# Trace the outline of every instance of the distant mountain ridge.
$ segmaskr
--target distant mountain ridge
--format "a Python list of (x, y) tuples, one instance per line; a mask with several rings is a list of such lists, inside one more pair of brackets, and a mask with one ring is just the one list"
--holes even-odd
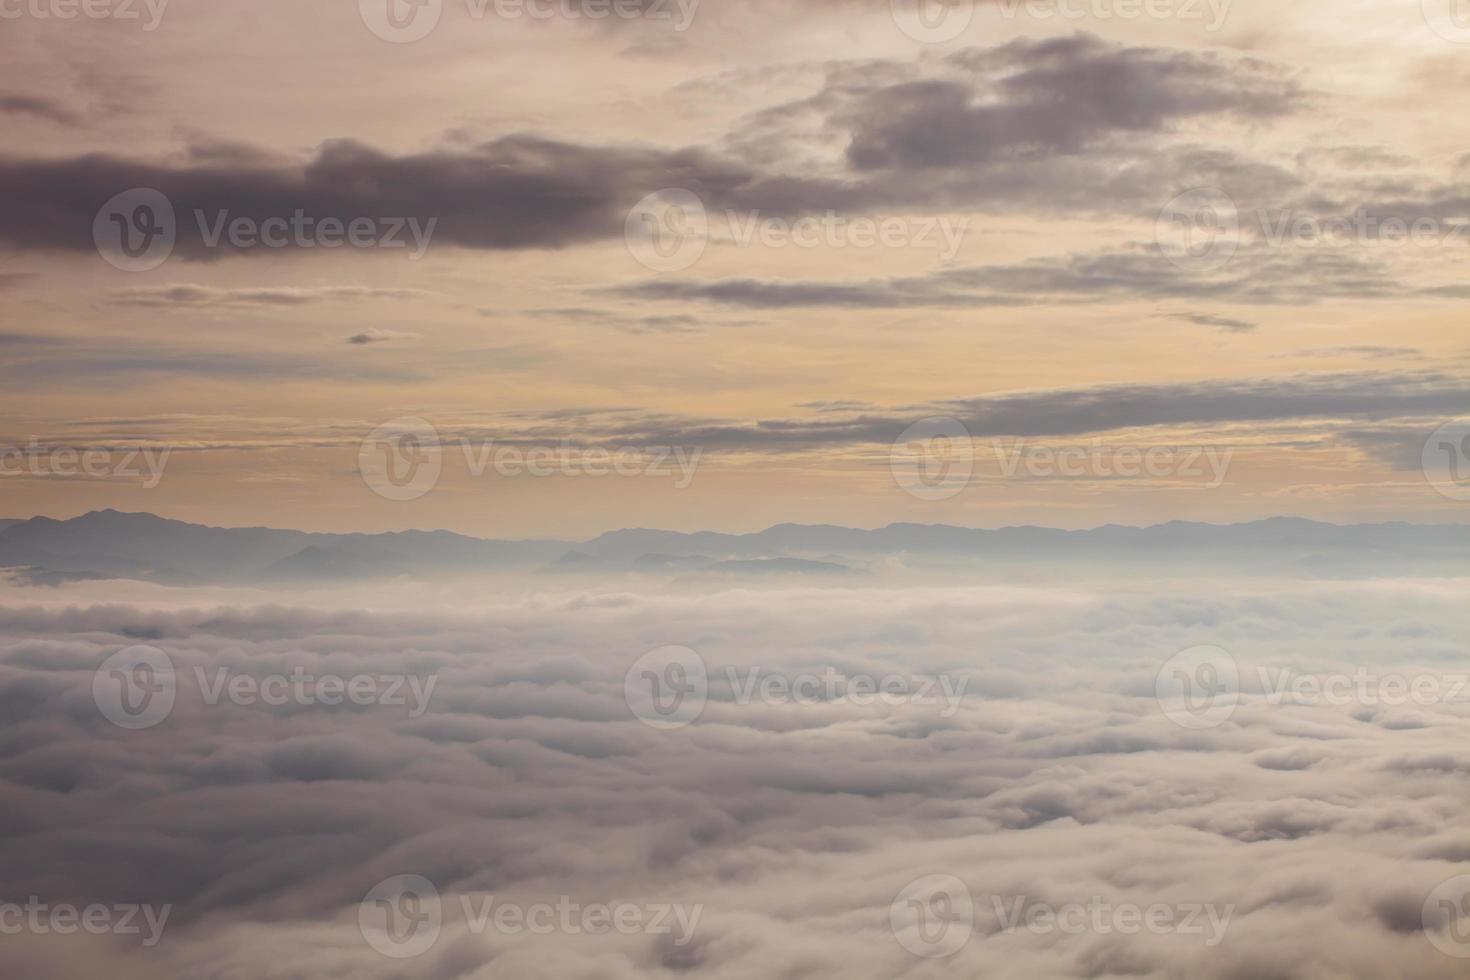
[(1084, 531), (1022, 526), (993, 529), (901, 523), (871, 530), (825, 525), (782, 524), (751, 534), (623, 529), (582, 542), (480, 539), (442, 530), (355, 534), (331, 534), (269, 528), (216, 528), (167, 519), (150, 514), (102, 510), (69, 519), (0, 520), (0, 567), (24, 568), (33, 582), (74, 578), (137, 578), (169, 584), (268, 583), (444, 575), (517, 569), (562, 573), (607, 572), (700, 574), (811, 575), (858, 571), (880, 557), (954, 568), (968, 563), (1085, 561), (1118, 563), (1208, 562), (1230, 569), (1330, 574), (1340, 567), (1348, 574), (1392, 573), (1470, 574), (1470, 525), (1419, 525), (1404, 523), (1336, 525), (1287, 516), (1228, 526), (1178, 521), (1147, 527), (1109, 525)]
[(147, 579), (172, 584), (219, 582), (289, 581), (303, 579), (377, 577), (388, 575), (491, 569), (553, 560), (567, 549), (565, 543), (546, 541), (497, 541), (473, 538), (446, 531), (413, 531), (376, 534), (329, 534), (267, 528), (217, 528), (166, 519), (150, 514), (102, 510), (63, 521), (40, 517), (0, 527), (0, 566), (21, 566), (53, 572)]

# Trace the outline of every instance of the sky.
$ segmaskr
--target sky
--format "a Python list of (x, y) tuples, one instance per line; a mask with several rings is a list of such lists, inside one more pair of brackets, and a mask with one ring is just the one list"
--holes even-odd
[[(895, 521), (1071, 527), (1299, 515), (1334, 521), (1465, 522), (1470, 486), (1425, 475), (1425, 446), (1470, 471), (1470, 344), (1463, 330), (1470, 242), (1470, 23), (1449, 1), (1037, 0), (918, 9), (884, 2), (717, 0), (611, 5), (319, 0), (267, 3), (93, 3), (87, 17), (51, 0), (5, 0), (0, 33), (0, 446), (35, 449), (0, 458), (0, 516), (68, 516), (107, 506), (205, 523), (344, 531), (442, 527), (476, 535), (581, 537), (628, 525), (746, 532), (784, 521), (876, 526)], [(168, 455), (155, 480), (129, 449)], [(103, 448), (96, 474), (66, 460)]]

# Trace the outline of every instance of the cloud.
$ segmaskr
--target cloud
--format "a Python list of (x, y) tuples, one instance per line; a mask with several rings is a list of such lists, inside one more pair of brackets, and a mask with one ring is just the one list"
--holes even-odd
[[(1434, 886), (1462, 871), (1452, 815), (1459, 812), (1457, 752), (1470, 721), (1462, 704), (1426, 706), (1427, 728), (1403, 731), (1362, 723), (1348, 704), (1269, 704), (1256, 683), (1258, 666), (1451, 673), (1468, 614), (1454, 590), (1399, 583), (1257, 585), (1175, 582), (1146, 595), (1122, 586), (937, 586), (640, 592), (612, 582), (591, 591), (513, 588), (462, 606), (410, 582), (353, 597), (296, 590), (287, 605), (226, 593), (156, 593), (134, 606), (97, 585), (75, 585), (42, 607), (16, 589), (0, 607), (0, 697), (8, 722), (0, 757), (1, 853), (12, 889), (51, 902), (142, 902), (175, 906), (161, 944), (148, 951), (120, 936), (94, 950), (79, 936), (20, 935), (0, 949), (0, 962), (71, 980), (105, 959), (123, 977), (185, 978), (210, 970), (304, 980), (326, 974), (393, 980), (405, 966), (370, 949), (358, 929), (358, 902), (383, 878), (420, 873), (445, 896), (444, 932), (411, 973), (433, 978), (747, 976), (784, 962), (813, 975), (880, 980), (925, 969), (893, 936), (889, 909), (908, 883), (931, 873), (957, 877), (974, 897), (974, 931), (944, 967), (984, 977), (1090, 976), (1105, 968), (1143, 978), (1308, 977), (1458, 977), (1458, 962), (1431, 948), (1416, 915)], [(688, 946), (657, 935), (473, 932), (460, 909), (494, 895), (496, 903), (577, 902), (678, 903), (703, 910)], [(257, 680), (273, 675), (439, 677), (427, 714), (414, 719), (403, 706), (206, 702), (196, 680), (220, 671)], [(124, 731), (105, 722), (93, 702), (92, 670), (146, 627), (174, 662), (179, 686), (173, 714), (154, 730)], [(840, 675), (969, 678), (958, 712), (944, 719), (933, 704), (736, 698), (740, 678), (830, 670)], [(1225, 647), (1241, 665), (1243, 704), (1219, 727), (1191, 732), (1167, 720), (1154, 696), (1155, 675), (1173, 653), (1201, 642)], [(712, 697), (694, 725), (662, 732), (636, 721), (624, 700), (624, 675), (643, 652), (671, 641), (693, 645), (708, 667)], [(1207, 905), (1229, 917), (1215, 946), (1198, 933), (1086, 928), (1079, 932), (1007, 926), (1008, 908)], [(1428, 630), (1411, 644), (1391, 638), (1406, 621)]]
[[(327, 140), (308, 158), (296, 159), (237, 141), (196, 139), (181, 157), (157, 163), (104, 153), (45, 159), (0, 157), (0, 205), (8, 215), (0, 240), (24, 248), (90, 252), (92, 220), (103, 203), (127, 188), (154, 188), (169, 198), (177, 218), (177, 255), (204, 260), (234, 254), (228, 241), (210, 248), (204, 230), (225, 215), (261, 222), (302, 212), (309, 218), (434, 220), (434, 244), (474, 249), (555, 249), (618, 237), (632, 204), (653, 191), (678, 186), (698, 194), (709, 208), (792, 216), (830, 210), (864, 214), (880, 208), (962, 208), (1007, 211), (1130, 213), (1155, 201), (1161, 188), (1229, 184), (1256, 191), (1293, 185), (1292, 175), (1223, 150), (1160, 142), (1182, 123), (1203, 120), (1266, 120), (1294, 112), (1303, 98), (1296, 82), (1264, 62), (1205, 53), (1119, 46), (1087, 35), (961, 51), (945, 58), (831, 63), (826, 88), (816, 96), (767, 108), (708, 146), (666, 148), (577, 144), (545, 135), (519, 132), (467, 147), (457, 142), (419, 153), (395, 154), (346, 137)], [(823, 167), (807, 167), (799, 147), (814, 124), (843, 152)]]
[[(577, 307), (532, 310), (527, 313), (535, 317), (593, 324), (612, 328), (633, 334), (660, 333), (693, 333), (713, 324), (689, 314), (662, 314), (632, 315), (627, 313)], [(496, 316), (503, 315), (498, 311), (482, 311), (482, 315)], [(736, 321), (724, 321), (732, 325)]]
[(175, 284), (113, 290), (107, 294), (110, 301), (119, 305), (159, 308), (256, 307), (294, 307), (332, 301), (371, 299), (421, 299), (431, 295), (418, 289), (350, 286), (221, 288), (190, 284)]
[(1182, 121), (1225, 115), (1257, 119), (1285, 116), (1301, 105), (1303, 95), (1294, 81), (1260, 63), (1226, 59), (1216, 53), (1115, 46), (1091, 35), (1081, 34), (1042, 41), (1018, 40), (994, 49), (968, 49), (949, 58), (951, 66), (969, 74), (969, 79), (906, 82), (875, 88), (840, 108), (836, 116), (851, 127), (848, 161), (855, 170), (966, 168), (998, 160), (1025, 160), (1079, 154), (1111, 137), (1145, 137), (1166, 132)]
[(415, 333), (371, 328), (345, 338), (348, 344), (359, 346), (380, 343), (387, 343), (420, 339), (420, 335)]
[(1198, 325), (1216, 328), (1233, 333), (1242, 333), (1254, 331), (1258, 327), (1258, 323), (1212, 314), (1190, 313), (1167, 314), (1168, 319), (1180, 320)]
[(75, 126), (81, 122), (81, 117), (56, 100), (41, 96), (9, 93), (0, 95), (0, 114), (24, 115), (67, 126)]
[(1359, 255), (1275, 248), (1261, 243), (1242, 246), (1228, 262), (1204, 269), (1176, 261), (1157, 243), (1136, 243), (1127, 247), (1028, 260), (1022, 263), (947, 268), (923, 275), (849, 282), (751, 279), (701, 280), (655, 279), (605, 290), (619, 296), (666, 301), (699, 301), (746, 308), (837, 307), (854, 308), (988, 307), (1075, 302), (1085, 300), (1118, 302), (1142, 299), (1190, 299), (1266, 305), (1307, 304), (1330, 298), (1400, 298), (1421, 292), (1399, 282), (1383, 263)]

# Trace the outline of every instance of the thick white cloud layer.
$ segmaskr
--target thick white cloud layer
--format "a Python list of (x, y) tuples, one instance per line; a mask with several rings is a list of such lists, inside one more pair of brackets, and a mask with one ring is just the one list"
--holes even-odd
[[(7, 977), (314, 980), (318, 978), (819, 978), (966, 977), (1441, 978), (1464, 976), (1465, 963), (1436, 948), (1422, 926), (1425, 901), (1440, 883), (1470, 871), (1465, 745), (1470, 690), (1455, 691), (1470, 618), (1459, 582), (1200, 582), (1082, 587), (743, 588), (653, 595), (607, 587), (574, 592), (307, 594), (266, 605), (261, 593), (183, 592), (83, 584), (69, 591), (8, 589), (0, 612), (0, 860), (6, 886), (0, 902), (172, 906), (161, 940), (24, 930), (0, 939), (0, 966)], [(428, 705), (208, 704), (195, 668), (205, 677), (307, 674), (435, 679)], [(693, 724), (664, 730), (642, 723), (625, 702), (624, 676), (644, 652), (672, 644), (696, 650), (709, 669), (709, 702)], [(94, 672), (111, 654), (139, 643), (164, 651), (177, 669), (174, 710), (158, 725), (129, 732), (108, 722), (94, 699)], [(428, 878), (442, 896), (443, 930), (423, 954), (402, 960), (378, 953), (359, 930), (360, 901), (380, 882), (402, 874)], [(494, 903), (677, 907), (692, 918), (668, 932), (477, 931), (463, 912)], [(1158, 672), (1177, 652), (1203, 644), (1227, 650), (1241, 672), (1239, 705), (1214, 727), (1184, 728), (1155, 697)], [(751, 678), (821, 676), (946, 679), (958, 703), (784, 703), (783, 685), (745, 704), (739, 688)], [(914, 954), (915, 933), (891, 926), (893, 905), (910, 883), (937, 874), (959, 879), (973, 903), (973, 929), (948, 933), (945, 959)], [(1080, 906), (1201, 911), (1197, 930), (1126, 929), (1121, 917), (1077, 929), (1008, 923), (1012, 911)], [(1378, 689), (1299, 704), (1271, 694), (1281, 669), (1313, 676), (1439, 678), (1432, 696), (1402, 699)]]

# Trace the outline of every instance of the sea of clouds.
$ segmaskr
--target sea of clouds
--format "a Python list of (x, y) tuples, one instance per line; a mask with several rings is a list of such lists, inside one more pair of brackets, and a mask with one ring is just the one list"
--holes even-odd
[[(566, 980), (840, 978), (1451, 978), (1470, 970), (1470, 910), (1455, 879), (1470, 872), (1470, 695), (1465, 581), (1313, 582), (1203, 579), (1042, 586), (749, 585), (653, 592), (627, 586), (399, 586), (293, 592), (185, 590), (103, 583), (0, 591), (0, 974), (32, 980), (321, 980)], [(119, 716), (108, 692), (136, 675), (118, 653), (160, 651), (174, 670), (167, 714)], [(1215, 676), (1175, 656), (1201, 647), (1239, 669), (1238, 687), (1203, 713), (1166, 691), (1178, 664), (1206, 690)], [(631, 692), (650, 663), (659, 681), (701, 689), (692, 709), (652, 716)], [(49, 916), (56, 907), (96, 910), (92, 930)], [(1300, 679), (1353, 678), (1325, 689)]]

